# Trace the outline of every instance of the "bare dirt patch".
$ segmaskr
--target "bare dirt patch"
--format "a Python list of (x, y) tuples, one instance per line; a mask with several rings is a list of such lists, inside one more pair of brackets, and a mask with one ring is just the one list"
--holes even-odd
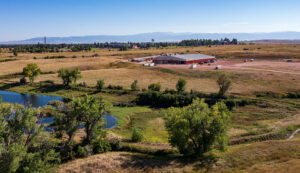
[[(209, 65), (206, 63), (201, 65), (197, 65), (197, 67), (193, 69), (204, 70), (215, 70), (216, 66), (221, 66), (221, 70), (240, 70), (238, 69), (245, 70), (253, 70), (266, 72), (283, 73), (300, 75), (300, 62), (294, 62), (290, 63), (281, 61), (266, 61), (248, 62), (244, 62), (235, 60), (231, 61), (226, 60), (226, 61), (222, 60), (221, 61), (213, 63), (209, 63), (211, 64)], [(170, 68), (190, 69), (190, 65), (178, 65), (164, 64), (160, 64), (156, 67)]]

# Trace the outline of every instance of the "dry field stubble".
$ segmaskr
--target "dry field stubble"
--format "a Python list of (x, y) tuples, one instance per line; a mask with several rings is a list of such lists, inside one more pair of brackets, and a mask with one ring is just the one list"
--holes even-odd
[[(299, 68), (288, 63), (283, 63), (282, 59), (289, 57), (299, 58), (300, 50), (300, 45), (235, 45), (237, 46), (187, 47), (172, 47), (160, 49), (151, 49), (147, 50), (139, 49), (124, 51), (102, 49), (89, 52), (71, 52), (49, 53), (36, 54), (20, 53), (18, 57), (12, 57), (17, 59), (16, 61), (4, 62), (0, 63), (0, 76), (20, 73), (25, 65), (29, 63), (37, 63), (44, 72), (55, 72), (61, 68), (81, 68), (83, 77), (79, 82), (85, 82), (89, 85), (95, 85), (97, 80), (104, 79), (106, 84), (121, 85), (129, 87), (133, 80), (139, 80), (139, 84), (141, 88), (146, 88), (150, 83), (157, 82), (161, 82), (164, 88), (175, 88), (176, 81), (180, 77), (186, 78), (188, 82), (187, 89), (194, 89), (205, 92), (217, 92), (217, 87), (215, 82), (216, 76), (196, 76), (204, 72), (200, 70), (179, 69), (169, 68), (176, 73), (167, 73), (163, 71), (155, 71), (145, 68), (143, 68), (136, 64), (126, 65), (120, 66), (116, 63), (126, 61), (130, 58), (143, 56), (156, 55), (164, 52), (193, 53), (203, 53), (217, 55), (227, 61), (238, 63), (237, 68), (224, 69), (233, 76), (234, 85), (230, 92), (241, 94), (267, 91), (282, 92), (299, 90), (300, 86), (300, 74), (294, 74), (277, 73), (272, 71), (260, 71), (254, 69), (262, 69), (284, 71), (299, 72)], [(60, 83), (60, 79), (57, 78), (57, 74), (43, 74), (37, 78), (37, 81), (50, 80)], [(264, 59), (268, 63), (257, 62), (244, 64), (240, 62), (246, 57), (251, 58)], [(59, 54), (68, 58), (58, 59), (43, 59), (47, 56), (58, 56)], [(2, 53), (0, 59), (10, 58), (11, 53)], [(14, 82), (20, 80), (15, 78), (10, 79), (6, 79), (5, 82)], [(96, 53), (100, 56), (92, 58), (87, 56), (91, 56)], [(71, 58), (75, 55), (78, 58)], [(82, 56), (89, 57), (84, 59)], [(182, 76), (181, 73), (187, 73)], [(111, 63), (117, 64), (113, 66)]]
[[(260, 142), (252, 144), (247, 144), (236, 146), (229, 148), (229, 151), (220, 155), (221, 159), (217, 163), (209, 172), (259, 172), (267, 172), (294, 173), (299, 170), (300, 143), (299, 138), (289, 141), (286, 140), (282, 141), (272, 141)], [(82, 159), (78, 159), (62, 165), (57, 169), (56, 173), (91, 173), (114, 172), (206, 172), (203, 168), (197, 166), (199, 162), (190, 163), (188, 162), (183, 162), (176, 159), (164, 159), (157, 157), (145, 156), (147, 155), (122, 152), (109, 152), (111, 153), (100, 154)]]
[(121, 172), (124, 173), (147, 172), (193, 172), (193, 168), (190, 163), (185, 165), (174, 161), (170, 161), (162, 159), (152, 158), (148, 156), (142, 154), (138, 154), (123, 152), (111, 152), (109, 153), (101, 154), (92, 156), (84, 159), (78, 159), (62, 165), (55, 173), (100, 173), (113, 172), (117, 173)]

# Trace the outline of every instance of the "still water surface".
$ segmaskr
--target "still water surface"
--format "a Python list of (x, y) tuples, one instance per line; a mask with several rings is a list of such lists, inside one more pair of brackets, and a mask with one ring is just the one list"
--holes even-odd
[[(50, 101), (61, 101), (65, 100), (61, 97), (58, 97), (42, 95), (38, 95), (24, 94), (7, 91), (1, 91), (0, 89), (0, 94), (2, 98), (2, 102), (6, 102), (10, 103), (19, 104), (26, 106), (30, 105), (35, 108), (40, 107), (46, 106)], [(106, 123), (106, 126), (103, 128), (112, 128), (116, 126), (117, 122), (117, 118), (111, 115), (104, 115), (103, 117)], [(39, 123), (46, 124), (50, 124), (54, 121), (54, 117), (45, 117), (47, 118), (42, 118)], [(47, 131), (52, 131), (51, 128), (47, 127), (46, 130)], [(78, 127), (81, 128), (83, 128), (83, 126)]]

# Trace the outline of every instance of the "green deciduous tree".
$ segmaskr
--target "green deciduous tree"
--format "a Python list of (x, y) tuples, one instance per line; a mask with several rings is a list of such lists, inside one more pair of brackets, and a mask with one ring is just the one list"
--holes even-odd
[(14, 107), (7, 107), (3, 105), (0, 100), (0, 172), (5, 172), (9, 173), (18, 172), (44, 172), (49, 169), (53, 167), (53, 164), (59, 163), (59, 155), (55, 152), (53, 148), (57, 144), (55, 140), (48, 134), (43, 132), (44, 130), (43, 126), (37, 124), (38, 119), (36, 118), (39, 114), (38, 110), (34, 109), (30, 107), (26, 108)]
[(31, 84), (33, 83), (35, 79), (41, 72), (41, 71), (37, 64), (33, 63), (29, 63), (31, 64), (27, 64), (27, 66), (23, 68), (23, 72), (24, 76), (29, 78)]
[(71, 145), (74, 143), (73, 139), (77, 130), (78, 130), (78, 126), (80, 125), (80, 121), (78, 121), (76, 116), (73, 116), (77, 113), (73, 111), (75, 111), (74, 104), (71, 102), (66, 104), (61, 102), (55, 105), (56, 110), (54, 122), (52, 125), (53, 126), (57, 136), (60, 137), (61, 137), (65, 134), (67, 135), (67, 139), (66, 141), (67, 145)]
[(76, 156), (75, 143), (73, 139), (79, 127), (79, 126), (83, 126), (85, 130), (86, 136), (80, 145), (77, 151), (77, 155), (81, 156), (85, 156), (90, 155), (92, 151), (96, 153), (104, 152), (109, 150), (110, 146), (106, 138), (106, 132), (102, 129), (105, 125), (103, 118), (103, 115), (109, 111), (111, 107), (111, 104), (103, 101), (102, 98), (94, 97), (86, 95), (87, 96), (74, 98), (72, 102), (66, 103), (55, 104), (56, 110), (56, 114), (54, 122), (52, 125), (58, 137), (63, 138), (63, 136), (67, 136), (67, 140), (65, 140), (63, 149), (61, 153), (62, 156), (62, 160), (67, 160), (72, 159)]
[(219, 77), (217, 81), (217, 83), (219, 87), (219, 95), (223, 97), (229, 89), (231, 86), (232, 82), (227, 73), (222, 73)]
[(104, 114), (109, 112), (112, 104), (104, 102), (102, 98), (94, 97), (86, 95), (87, 96), (75, 98), (73, 101), (74, 113), (74, 114), (77, 118), (84, 126), (86, 134), (86, 138), (85, 140), (86, 144), (90, 144), (101, 135), (102, 131), (102, 127), (103, 128), (105, 124), (103, 120), (103, 116)]
[(79, 118), (75, 116), (76, 114), (75, 110), (74, 105), (72, 102), (66, 103), (58, 102), (54, 105), (55, 107), (55, 116), (54, 123), (51, 125), (54, 129), (56, 136), (57, 137), (62, 139), (66, 136), (66, 140), (63, 140), (64, 142), (61, 153), (61, 157), (63, 161), (69, 160), (74, 158), (75, 156), (74, 145), (75, 147), (75, 142), (73, 139), (76, 133), (81, 122), (77, 119)]
[(131, 85), (131, 90), (135, 91), (139, 90), (138, 84), (138, 80), (134, 80), (134, 81)]
[(161, 84), (159, 83), (152, 83), (154, 84), (150, 84), (148, 87), (149, 90), (156, 91), (160, 91), (161, 87)]
[(76, 83), (78, 79), (82, 78), (81, 77), (81, 73), (79, 69), (77, 68), (73, 70), (64, 69), (60, 69), (58, 72), (58, 77), (62, 78), (63, 82), (64, 85), (69, 87), (72, 82)]
[(184, 92), (186, 89), (186, 80), (182, 78), (178, 79), (178, 81), (176, 85), (176, 88), (178, 92)]
[(210, 109), (206, 103), (202, 100), (196, 99), (191, 105), (186, 107), (180, 108), (169, 108), (166, 114), (165, 121), (166, 128), (169, 134), (169, 141), (172, 146), (177, 147), (182, 154), (187, 155), (201, 156), (205, 153), (213, 149), (217, 149), (224, 150), (228, 141), (228, 136), (227, 138), (226, 132), (229, 126), (230, 120), (230, 113), (226, 107), (225, 103), (217, 103)]

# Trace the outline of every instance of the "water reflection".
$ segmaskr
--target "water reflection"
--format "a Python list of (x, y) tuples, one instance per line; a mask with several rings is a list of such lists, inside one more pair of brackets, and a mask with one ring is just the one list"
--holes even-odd
[(2, 102), (7, 102), (16, 104), (20, 104), (25, 106), (29, 106), (27, 105), (31, 104), (33, 108), (42, 107), (46, 105), (51, 101), (61, 101), (65, 100), (61, 97), (57, 97), (41, 95), (37, 95), (23, 94), (13, 92), (5, 91), (0, 91), (0, 94), (2, 98)]
[[(2, 98), (2, 102), (7, 102), (16, 104), (20, 104), (25, 106), (32, 105), (34, 108), (46, 106), (50, 101), (63, 101), (65, 100), (61, 97), (57, 97), (41, 95), (37, 95), (23, 94), (13, 92), (5, 91), (1, 91), (0, 89), (0, 94)], [(104, 121), (105, 119), (106, 124), (105, 128), (112, 128), (116, 126), (117, 122), (117, 118), (111, 115), (103, 115)], [(54, 121), (54, 117), (44, 117), (46, 118), (42, 118), (39, 123), (42, 124), (50, 124)], [(46, 127), (45, 131), (53, 131), (52, 128), (48, 127)], [(83, 128), (83, 126), (78, 127), (81, 128)]]

